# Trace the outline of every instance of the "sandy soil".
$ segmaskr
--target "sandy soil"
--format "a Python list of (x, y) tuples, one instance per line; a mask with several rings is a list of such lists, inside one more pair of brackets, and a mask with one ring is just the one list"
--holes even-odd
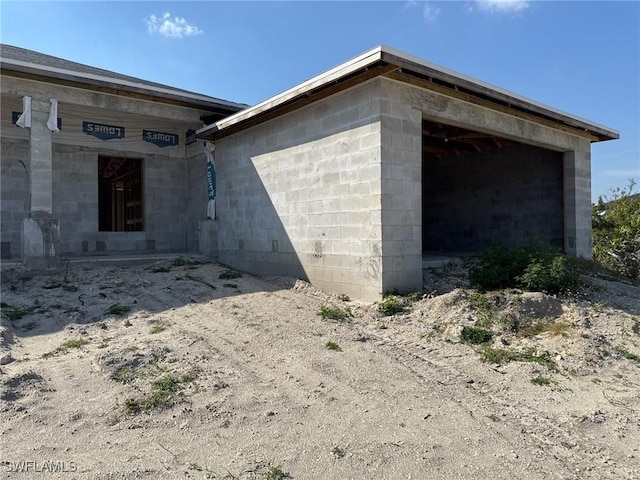
[[(151, 264), (122, 266), (72, 264), (62, 271), (31, 271), (21, 267), (2, 270), (3, 312), (0, 421), (2, 476), (7, 478), (148, 479), (206, 478), (251, 479), (638, 479), (640, 470), (640, 286), (592, 278), (592, 286), (563, 301), (540, 294), (507, 291), (481, 296), (468, 288), (464, 270), (459, 265), (425, 272), (425, 295), (416, 301), (406, 300), (406, 311), (385, 317), (376, 305), (344, 300), (292, 279), (229, 275), (225, 266), (180, 257)], [(482, 325), (495, 333), (489, 344), (475, 345), (460, 342), (465, 327)], [(317, 315), (322, 306), (335, 306), (352, 314), (339, 321)], [(482, 357), (482, 351), (511, 355), (512, 360)]]

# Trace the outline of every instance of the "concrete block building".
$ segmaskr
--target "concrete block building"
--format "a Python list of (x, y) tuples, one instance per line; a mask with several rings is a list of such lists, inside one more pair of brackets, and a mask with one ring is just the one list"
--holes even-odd
[[(305, 279), (326, 290), (368, 300), (378, 299), (387, 291), (421, 290), (423, 255), (429, 252), (475, 252), (497, 239), (511, 245), (535, 239), (557, 246), (569, 255), (591, 256), (590, 189), (590, 143), (618, 138), (618, 132), (385, 47), (379, 47), (250, 108), (153, 84), (147, 86), (144, 97), (81, 87), (6, 71), (4, 49), (2, 63), (2, 169), (2, 242), (11, 242), (11, 254), (26, 258), (39, 255), (28, 250), (31, 231), (44, 210), (59, 226), (60, 252), (75, 255), (132, 249), (163, 251), (199, 251), (237, 269), (258, 274), (289, 275)], [(103, 231), (114, 226), (113, 212), (101, 213), (99, 180), (104, 169), (128, 175), (109, 158), (140, 159), (143, 173), (144, 211), (139, 231)], [(9, 124), (9, 115), (18, 110), (21, 97), (45, 89), (36, 112), (44, 122), (48, 99), (56, 93), (61, 112), (75, 113), (76, 125), (63, 121), (60, 133), (25, 131)], [(79, 120), (136, 131), (137, 144), (89, 138)], [(145, 131), (183, 135), (200, 121), (195, 143), (157, 150), (144, 139)], [(214, 152), (216, 169), (216, 213), (208, 218), (205, 152)], [(180, 104), (149, 92), (160, 89), (182, 98)], [(51, 153), (36, 153), (34, 145), (51, 145)], [(51, 194), (40, 197), (40, 181), (50, 186)], [(10, 218), (5, 236), (5, 210)], [(5, 182), (5, 167), (12, 177)], [(53, 158), (48, 165), (40, 157)], [(127, 162), (134, 171), (138, 163)]]
[(198, 249), (198, 224), (207, 214), (192, 209), (195, 185), (206, 172), (205, 153), (201, 142), (196, 142), (193, 132), (204, 124), (226, 117), (246, 106), (153, 83), (3, 44), (0, 48), (1, 86), (1, 231), (2, 261), (20, 260), (30, 264), (52, 264), (62, 257), (97, 254), (192, 251)]

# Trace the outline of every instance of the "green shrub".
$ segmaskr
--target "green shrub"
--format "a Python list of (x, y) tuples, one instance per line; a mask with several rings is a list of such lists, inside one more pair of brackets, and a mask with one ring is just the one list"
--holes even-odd
[(537, 242), (512, 247), (508, 247), (500, 244), (495, 244), (484, 250), (474, 259), (470, 261), (469, 273), (472, 284), (483, 290), (492, 290), (504, 288), (521, 288), (526, 290), (543, 291), (550, 293), (557, 293), (568, 289), (576, 285), (580, 279), (578, 269), (554, 248)]
[(614, 190), (610, 198), (600, 196), (592, 208), (593, 248), (594, 259), (601, 265), (617, 274), (638, 280), (640, 280), (640, 195), (632, 195), (635, 184), (631, 179), (627, 188)]
[(241, 278), (242, 276), (243, 275), (239, 272), (231, 270), (225, 270), (219, 274), (219, 279), (225, 280)]
[(556, 369), (556, 363), (550, 358), (549, 354), (545, 353), (539, 355), (535, 353), (535, 350), (531, 348), (520, 351), (488, 347), (484, 347), (480, 352), (482, 360), (490, 363), (505, 364), (514, 361), (538, 363), (552, 370)]
[(551, 384), (551, 380), (550, 378), (539, 375), (531, 379), (531, 383), (532, 383), (539, 386), (546, 386)]
[(351, 310), (347, 307), (343, 308), (335, 305), (321, 305), (317, 313), (323, 320), (328, 320), (343, 323), (349, 322), (352, 316)]
[(112, 305), (105, 311), (105, 314), (109, 314), (121, 316), (126, 314), (127, 313), (131, 310), (131, 307), (117, 303), (116, 303)]
[(464, 326), (461, 333), (461, 342), (469, 344), (476, 345), (489, 342), (493, 339), (493, 332), (485, 329), (469, 326)]
[(378, 311), (386, 316), (390, 316), (399, 313), (403, 312), (405, 309), (405, 303), (402, 298), (396, 295), (389, 295), (383, 300), (378, 304)]
[(337, 351), (342, 351), (341, 347), (335, 342), (331, 341), (328, 341), (325, 346), (328, 350)]

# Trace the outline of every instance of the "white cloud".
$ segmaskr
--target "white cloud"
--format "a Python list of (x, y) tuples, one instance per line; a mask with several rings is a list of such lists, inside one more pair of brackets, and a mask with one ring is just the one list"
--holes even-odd
[(475, 0), (475, 2), (482, 10), (500, 13), (518, 13), (527, 9), (530, 4), (530, 0)]
[(182, 38), (186, 36), (192, 36), (204, 33), (200, 28), (187, 22), (185, 18), (181, 17), (174, 17), (168, 12), (160, 16), (151, 15), (145, 19), (149, 33), (157, 33), (163, 36), (173, 38)]
[(423, 9), (423, 16), (424, 20), (428, 23), (432, 23), (436, 20), (440, 13), (441, 9), (430, 4), (425, 2)]
[(407, 0), (403, 5), (403, 9), (406, 10), (412, 9), (418, 5), (422, 5), (422, 15), (425, 22), (429, 24), (434, 23), (437, 18), (441, 12), (441, 8), (434, 6), (429, 2), (425, 2), (423, 1), (419, 2), (415, 0)]

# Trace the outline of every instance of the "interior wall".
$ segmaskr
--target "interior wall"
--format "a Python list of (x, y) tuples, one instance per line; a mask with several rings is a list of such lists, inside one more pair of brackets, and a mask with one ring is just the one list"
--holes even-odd
[(499, 241), (507, 245), (524, 243), (538, 239), (560, 249), (564, 247), (563, 192), (563, 153), (523, 144), (443, 159), (423, 158), (423, 251), (471, 252), (483, 249), (493, 241)]

